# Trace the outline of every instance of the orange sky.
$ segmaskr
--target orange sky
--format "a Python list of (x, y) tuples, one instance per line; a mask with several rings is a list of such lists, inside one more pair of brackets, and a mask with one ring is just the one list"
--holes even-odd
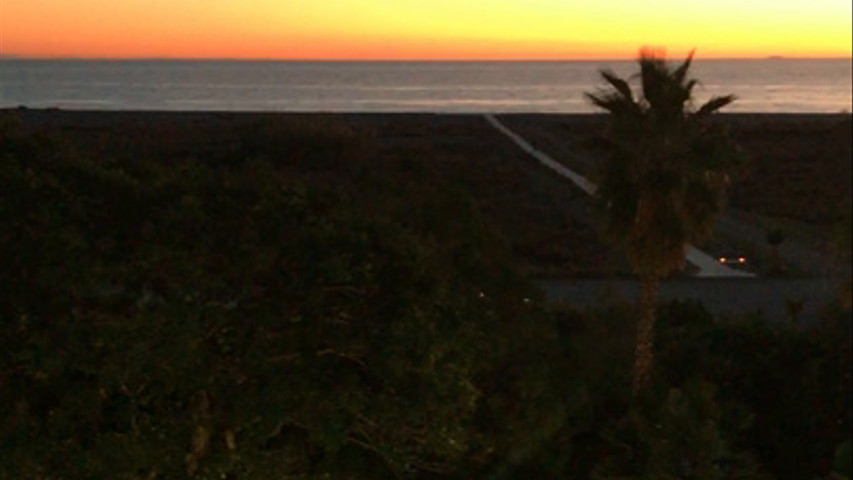
[(679, 56), (695, 47), (699, 57), (762, 57), (773, 55), (800, 57), (850, 57), (853, 36), (851, 0), (579, 0), (253, 0), (0, 0), (0, 54), (43, 57), (160, 58), (374, 59), (538, 59), (632, 58), (642, 45), (665, 46), (671, 55)]

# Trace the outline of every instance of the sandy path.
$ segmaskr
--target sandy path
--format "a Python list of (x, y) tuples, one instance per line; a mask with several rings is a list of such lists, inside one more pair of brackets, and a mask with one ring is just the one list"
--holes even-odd
[[(566, 167), (535, 148), (527, 141), (509, 129), (492, 114), (485, 114), (484, 117), (490, 125), (509, 138), (524, 151), (535, 158), (541, 163), (571, 181), (587, 194), (594, 196), (597, 190), (597, 186), (584, 177)], [(720, 264), (710, 255), (690, 245), (686, 254), (686, 260), (699, 270), (693, 275), (700, 277), (755, 277), (752, 273), (733, 269)]]

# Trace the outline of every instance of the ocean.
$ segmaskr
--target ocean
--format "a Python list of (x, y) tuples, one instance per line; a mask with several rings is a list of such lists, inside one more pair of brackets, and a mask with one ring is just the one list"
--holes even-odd
[[(601, 85), (598, 72), (605, 67), (623, 76), (633, 75), (637, 69), (634, 61), (510, 62), (296, 62), (250, 61), (103, 61), (0, 59), (0, 108), (15, 107), (108, 110), (339, 112), (582, 113), (595, 111), (582, 95)], [(850, 59), (826, 60), (767, 59), (763, 60), (701, 60), (694, 62), (693, 75), (702, 82), (695, 91), (698, 102), (715, 95), (735, 94), (739, 99), (723, 111), (758, 113), (836, 113), (853, 111)]]

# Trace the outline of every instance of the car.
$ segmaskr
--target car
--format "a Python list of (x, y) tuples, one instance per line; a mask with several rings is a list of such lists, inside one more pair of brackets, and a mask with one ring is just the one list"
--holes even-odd
[(746, 256), (741, 254), (726, 254), (724, 255), (718, 255), (716, 258), (717, 262), (723, 265), (740, 265), (742, 266), (747, 264), (748, 260)]

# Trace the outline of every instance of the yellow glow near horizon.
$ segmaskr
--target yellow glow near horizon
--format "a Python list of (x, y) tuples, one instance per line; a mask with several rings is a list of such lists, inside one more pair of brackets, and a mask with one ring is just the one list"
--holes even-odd
[(641, 45), (664, 45), (672, 55), (679, 56), (696, 47), (701, 58), (786, 56), (797, 57), (850, 57), (853, 34), (851, 0), (718, 0), (714, 2), (675, 0), (573, 0), (357, 0), (327, 0), (319, 3), (302, 0), (178, 0), (120, 0), (112, 3), (99, 0), (2, 0), (0, 7), (0, 54), (38, 57), (348, 59), (544, 59), (633, 58)]

